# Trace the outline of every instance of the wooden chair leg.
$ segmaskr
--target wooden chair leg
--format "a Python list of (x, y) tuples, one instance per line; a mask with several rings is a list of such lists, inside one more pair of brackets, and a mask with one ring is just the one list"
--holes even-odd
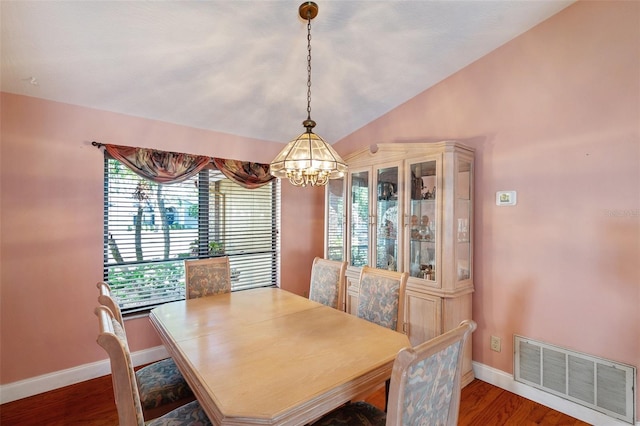
[(388, 400), (389, 395), (390, 379), (387, 379), (385, 383), (385, 413), (387, 412)]

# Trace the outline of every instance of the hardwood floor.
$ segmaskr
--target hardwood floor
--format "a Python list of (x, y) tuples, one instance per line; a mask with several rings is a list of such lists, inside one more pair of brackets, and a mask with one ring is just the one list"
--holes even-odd
[[(505, 425), (512, 426), (548, 425), (578, 426), (589, 425), (589, 424), (517, 395), (485, 382), (476, 379), (462, 390), (458, 426), (501, 426)], [(384, 407), (384, 392), (378, 392), (367, 399), (367, 401), (379, 407)]]
[(0, 425), (5, 426), (21, 425), (28, 426), (36, 425), (57, 426), (77, 425), (106, 426), (113, 426), (118, 424), (117, 412), (114, 400), (113, 388), (110, 375), (87, 381), (8, 403), (0, 405)]
[[(0, 405), (0, 426), (28, 426), (35, 425), (58, 426), (77, 425), (98, 426), (107, 425), (112, 426), (118, 424), (117, 412), (113, 398), (113, 392), (110, 376), (102, 377), (5, 404)], [(472, 425), (482, 426), (503, 425), (523, 426), (530, 425), (551, 425), (580, 426), (588, 424), (516, 395), (477, 379), (462, 390), (459, 426)], [(366, 400), (380, 407), (384, 407), (384, 390), (380, 390)]]

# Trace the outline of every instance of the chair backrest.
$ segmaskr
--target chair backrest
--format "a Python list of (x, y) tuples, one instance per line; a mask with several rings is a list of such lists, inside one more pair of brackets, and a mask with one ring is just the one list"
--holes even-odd
[(347, 262), (331, 260), (316, 257), (312, 264), (310, 286), (309, 295), (309, 299), (340, 310), (345, 310), (344, 295), (344, 281)]
[(386, 426), (416, 425), (420, 424), (456, 426), (458, 420), (461, 390), (461, 375), (464, 347), (470, 335), (476, 328), (476, 323), (470, 320), (465, 320), (456, 328), (437, 337), (412, 348), (404, 348), (398, 354), (394, 362), (390, 385)]
[(118, 304), (113, 297), (111, 293), (111, 288), (107, 283), (103, 282), (98, 282), (96, 285), (99, 291), (98, 302), (102, 305), (106, 306), (111, 311), (115, 318), (120, 324), (124, 331), (124, 323), (121, 311)]
[(403, 273), (364, 266), (361, 271), (359, 286), (360, 286), (357, 311), (357, 316), (387, 328), (403, 332), (402, 328), (404, 311), (404, 297), (406, 284), (409, 274), (406, 272)]
[(101, 306), (95, 309), (99, 324), (99, 330), (97, 342), (107, 353), (110, 359), (114, 395), (119, 419), (119, 424), (123, 426), (135, 425), (144, 426), (144, 420), (132, 361), (129, 348), (122, 328), (120, 324), (107, 307)]
[(229, 293), (231, 290), (231, 276), (229, 260), (228, 256), (184, 261), (185, 273), (185, 279), (186, 299), (189, 299), (224, 293)]

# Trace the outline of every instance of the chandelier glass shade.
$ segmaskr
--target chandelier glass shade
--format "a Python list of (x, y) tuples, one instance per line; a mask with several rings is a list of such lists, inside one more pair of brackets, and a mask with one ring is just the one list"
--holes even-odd
[(343, 177), (347, 169), (347, 165), (330, 145), (309, 129), (290, 142), (285, 147), (270, 165), (271, 174), (279, 178), (287, 178), (294, 186), (322, 186), (327, 184), (328, 180)]
[(270, 173), (277, 178), (288, 179), (294, 186), (322, 186), (327, 184), (329, 180), (343, 177), (347, 169), (347, 165), (334, 149), (312, 130), (316, 124), (311, 118), (311, 109), (310, 105), (311, 99), (311, 20), (318, 14), (318, 6), (312, 2), (305, 2), (299, 8), (299, 15), (307, 21), (308, 36), (307, 75), (307, 118), (303, 123), (306, 131), (288, 143), (270, 164)]

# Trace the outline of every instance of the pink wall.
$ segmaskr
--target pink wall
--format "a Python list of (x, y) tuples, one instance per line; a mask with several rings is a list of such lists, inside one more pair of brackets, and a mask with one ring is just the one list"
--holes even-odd
[[(97, 328), (93, 308), (97, 305), (95, 283), (102, 279), (102, 254), (103, 154), (90, 144), (91, 140), (263, 162), (269, 162), (281, 148), (281, 144), (243, 138), (3, 93), (1, 97), (0, 194), (0, 289), (1, 293), (0, 320), (0, 383), (5, 384), (105, 359), (107, 354), (95, 343)], [(283, 183), (282, 208), (282, 287), (301, 294), (307, 290), (313, 256), (322, 255), (322, 191), (290, 188), (289, 183)], [(127, 321), (126, 325), (133, 352), (161, 344), (146, 318)]]
[[(474, 317), (479, 326), (474, 335), (473, 360), (507, 372), (513, 372), (513, 334), (518, 334), (640, 367), (640, 97), (640, 2), (579, 2), (337, 143), (336, 148), (342, 155), (374, 142), (452, 139), (465, 141), (477, 150), (475, 230), (475, 272)], [(511, 207), (496, 207), (495, 191), (517, 190), (518, 205)], [(490, 335), (502, 337), (502, 352), (489, 351)]]
[[(282, 187), (282, 198), (288, 200), (288, 206), (283, 205), (282, 223), (283, 245), (281, 287), (300, 295), (308, 296), (309, 284), (311, 276), (311, 265), (315, 256), (323, 257), (324, 247), (324, 188), (302, 188), (296, 187), (283, 180)], [(284, 247), (285, 235), (287, 244), (286, 253)]]

